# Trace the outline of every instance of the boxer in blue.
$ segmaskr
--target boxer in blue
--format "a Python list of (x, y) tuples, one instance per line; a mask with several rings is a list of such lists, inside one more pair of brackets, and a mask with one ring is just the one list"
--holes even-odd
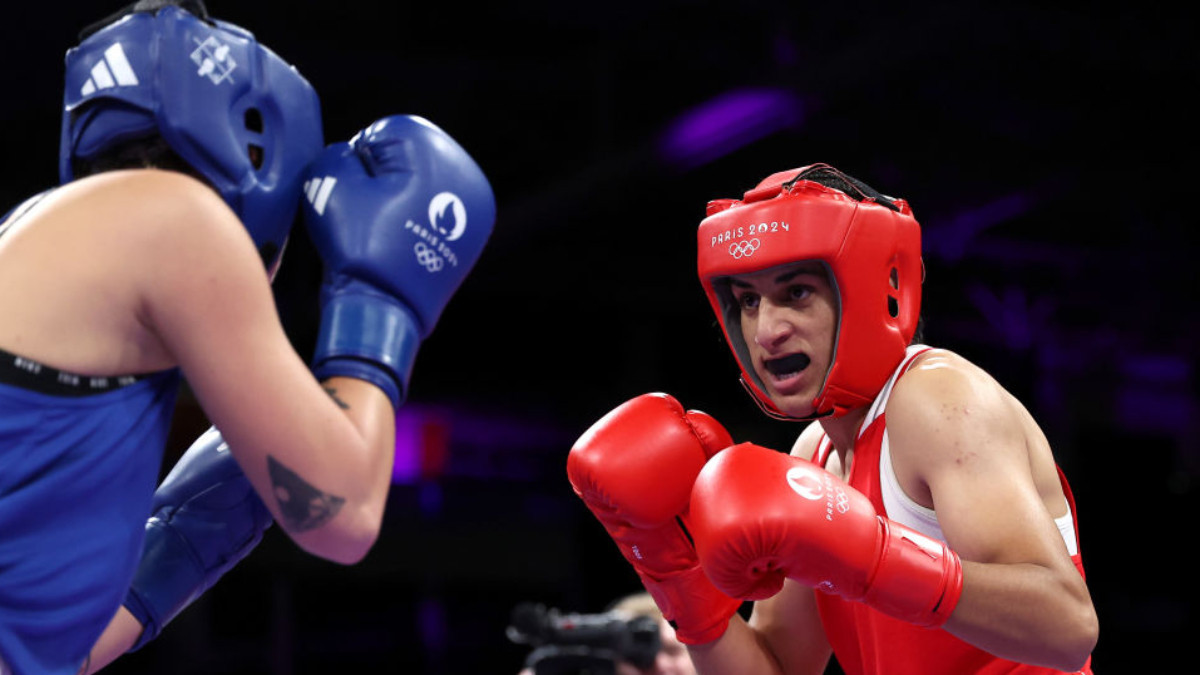
[[(304, 77), (242, 28), (212, 18), (199, 0), (142, 0), (87, 30), (67, 54), (59, 186), (21, 203), (0, 221), (0, 425), (0, 672), (64, 674), (96, 670), (127, 649), (142, 645), (252, 548), (272, 521), (308, 553), (348, 565), (362, 559), (377, 538), (390, 481), (395, 411), (405, 397), (416, 352), (487, 243), (496, 212), (491, 188), (475, 161), (444, 131), (416, 116), (385, 116), (345, 142), (324, 146), (319, 99)], [(280, 326), (270, 286), (298, 207), (325, 266), (319, 337), (311, 365), (294, 351)], [(189, 449), (155, 492), (166, 435), (180, 381), (185, 379), (214, 426)]]

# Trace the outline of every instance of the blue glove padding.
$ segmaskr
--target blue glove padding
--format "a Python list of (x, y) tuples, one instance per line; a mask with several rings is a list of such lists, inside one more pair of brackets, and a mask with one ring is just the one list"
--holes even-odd
[(442, 130), (418, 116), (390, 116), (373, 123), (348, 142), (330, 145), (310, 168), (304, 213), (309, 235), (325, 264), (321, 324), (314, 357), (314, 372), (320, 380), (337, 374), (367, 380), (381, 387), (397, 408), (404, 397), (420, 341), (429, 335), (447, 303), (479, 257), (491, 233), (495, 217), (495, 200), (488, 180), (467, 152)]
[(213, 427), (199, 437), (183, 455), (156, 491), (153, 501), (152, 517), (147, 521), (142, 557), (124, 604), (143, 626), (143, 632), (130, 651), (136, 650), (159, 634), (164, 626), (252, 550), (273, 521), (271, 515), (232, 456), (218, 431)]

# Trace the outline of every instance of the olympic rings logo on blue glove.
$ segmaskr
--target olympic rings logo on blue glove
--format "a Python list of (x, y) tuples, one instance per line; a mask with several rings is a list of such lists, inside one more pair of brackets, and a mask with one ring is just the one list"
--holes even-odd
[(444, 259), (432, 249), (422, 242), (417, 242), (414, 246), (414, 252), (418, 263), (426, 268), (431, 273), (439, 271), (444, 267)]

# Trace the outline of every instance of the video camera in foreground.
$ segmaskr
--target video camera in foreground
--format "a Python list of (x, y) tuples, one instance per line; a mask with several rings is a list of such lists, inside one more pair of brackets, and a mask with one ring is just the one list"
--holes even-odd
[(617, 662), (624, 661), (642, 669), (652, 666), (661, 647), (659, 627), (655, 619), (645, 616), (630, 618), (611, 612), (600, 614), (564, 614), (539, 604), (521, 603), (514, 608), (507, 636), (513, 642), (535, 647), (526, 660), (526, 665), (536, 675), (614, 675)]

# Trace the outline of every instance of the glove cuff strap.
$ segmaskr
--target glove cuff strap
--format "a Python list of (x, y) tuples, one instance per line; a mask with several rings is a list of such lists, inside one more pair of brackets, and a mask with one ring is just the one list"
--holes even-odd
[(385, 295), (361, 293), (341, 293), (331, 296), (323, 306), (320, 328), (316, 344), (313, 369), (318, 379), (339, 375), (363, 379), (379, 386), (397, 409), (405, 395), (420, 342), (420, 334), (417, 322), (411, 313), (397, 301)]
[(727, 596), (713, 586), (700, 567), (692, 567), (661, 581), (657, 581), (639, 571), (643, 584), (663, 613), (664, 617), (675, 627), (678, 639), (685, 644), (694, 645), (703, 644), (717, 639), (726, 631), (729, 621), (741, 606), (741, 601)]
[(946, 622), (954, 610), (961, 594), (963, 577), (961, 561), (958, 555), (944, 543), (933, 539), (895, 522), (879, 518), (884, 527), (884, 548), (875, 576), (871, 581), (864, 602), (884, 613), (916, 625), (927, 627), (940, 627)]
[(146, 537), (142, 553), (143, 564), (139, 566), (123, 603), (126, 608), (143, 626), (142, 632), (129, 651), (135, 651), (156, 637), (165, 625), (204, 591), (203, 567), (201, 561), (197, 560), (187, 541), (181, 538), (177, 532), (157, 517), (152, 517), (146, 524)]

